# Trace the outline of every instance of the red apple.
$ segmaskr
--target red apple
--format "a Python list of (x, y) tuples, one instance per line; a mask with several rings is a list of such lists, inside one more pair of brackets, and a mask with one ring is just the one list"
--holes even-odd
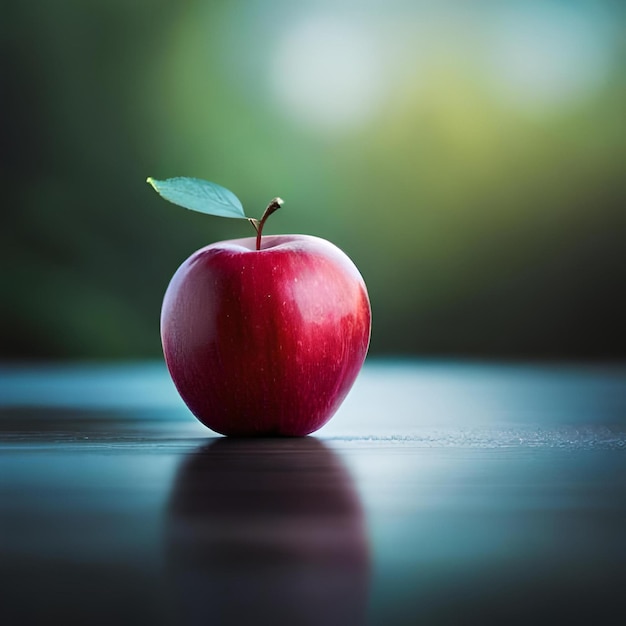
[(173, 277), (165, 295), (161, 316), (161, 335), (166, 363), (180, 395), (196, 417), (209, 428), (226, 436), (303, 436), (317, 430), (332, 417), (349, 391), (364, 361), (370, 340), (371, 312), (365, 283), (352, 261), (338, 248), (326, 240), (306, 235), (263, 236), (258, 227), (258, 237), (219, 242), (200, 249), (183, 263)]

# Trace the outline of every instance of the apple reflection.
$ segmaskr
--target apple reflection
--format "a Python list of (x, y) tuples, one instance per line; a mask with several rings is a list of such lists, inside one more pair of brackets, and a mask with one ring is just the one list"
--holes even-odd
[(302, 625), (363, 624), (365, 620), (369, 579), (369, 555), (362, 508), (349, 474), (335, 453), (317, 439), (237, 440), (224, 438), (202, 447), (181, 466), (174, 484), (168, 511), (167, 538), (168, 563), (179, 611), (190, 624), (236, 624), (259, 623)]

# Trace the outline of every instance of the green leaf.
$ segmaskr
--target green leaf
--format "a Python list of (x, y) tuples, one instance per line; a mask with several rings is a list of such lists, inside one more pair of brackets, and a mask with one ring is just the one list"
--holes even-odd
[(232, 218), (246, 218), (241, 202), (231, 191), (214, 183), (199, 179), (186, 177), (176, 177), (160, 181), (149, 177), (147, 181), (163, 198), (182, 207), (207, 214)]

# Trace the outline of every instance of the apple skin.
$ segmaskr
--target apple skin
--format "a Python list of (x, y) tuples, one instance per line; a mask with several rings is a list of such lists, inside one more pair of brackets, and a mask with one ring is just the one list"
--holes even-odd
[(261, 250), (257, 250), (255, 237), (226, 241), (207, 246), (192, 254), (176, 271), (166, 291), (161, 314), (161, 337), (166, 363), (175, 385), (191, 412), (207, 427), (221, 434), (233, 436), (304, 436), (318, 429), (332, 417), (349, 391), (363, 364), (369, 344), (371, 329), (371, 310), (365, 283), (353, 262), (338, 248), (324, 239), (306, 235), (263, 236)]

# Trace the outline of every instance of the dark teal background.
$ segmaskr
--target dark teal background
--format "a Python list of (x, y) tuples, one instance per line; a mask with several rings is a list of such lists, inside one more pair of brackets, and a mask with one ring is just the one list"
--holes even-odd
[(268, 224), (267, 233), (304, 232), (328, 238), (345, 250), (360, 268), (369, 287), (374, 314), (372, 353), (435, 355), (579, 358), (625, 357), (624, 318), (626, 160), (624, 12), (622, 3), (609, 1), (533, 2), (287, 2), (283, 0), (211, 2), (69, 0), (3, 3), (0, 31), (2, 54), (2, 184), (0, 358), (139, 358), (159, 355), (158, 319), (162, 295), (175, 268), (194, 250), (213, 241), (253, 234), (247, 223), (197, 215), (164, 203), (145, 183), (145, 177), (198, 176), (233, 189), (251, 215), (259, 215), (270, 198), (281, 195), (287, 204)]

